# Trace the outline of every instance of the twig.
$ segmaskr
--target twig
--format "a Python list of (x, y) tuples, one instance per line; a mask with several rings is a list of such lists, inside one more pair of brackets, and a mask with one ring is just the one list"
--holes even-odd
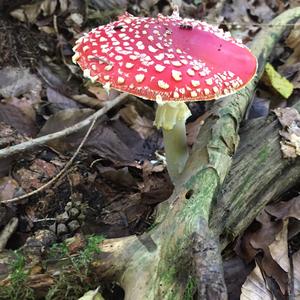
[(112, 108), (120, 103), (127, 97), (128, 93), (123, 93), (114, 99), (109, 101), (105, 106), (93, 114), (82, 121), (77, 123), (74, 125), (60, 131), (43, 136), (37, 138), (32, 140), (9, 147), (0, 150), (0, 159), (6, 158), (15, 154), (17, 154), (30, 149), (34, 148), (34, 147), (43, 145), (48, 142), (58, 138), (64, 137), (78, 131), (87, 126), (95, 119), (96, 120), (103, 115)]
[(0, 203), (8, 204), (9, 203), (17, 202), (24, 199), (36, 194), (40, 192), (48, 187), (61, 177), (73, 162), (76, 157), (87, 139), (97, 119), (94, 113), (93, 116), (92, 122), (89, 128), (81, 142), (77, 149), (71, 158), (60, 172), (48, 182), (37, 189), (31, 192), (18, 197), (13, 198), (5, 200), (2, 200)]
[(16, 229), (18, 224), (18, 218), (14, 217), (6, 224), (6, 225), (0, 234), (0, 253), (6, 246), (7, 242)]

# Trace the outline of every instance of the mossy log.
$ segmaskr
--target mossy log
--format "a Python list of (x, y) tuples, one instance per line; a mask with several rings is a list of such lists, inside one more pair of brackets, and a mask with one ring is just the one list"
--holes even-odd
[[(171, 198), (158, 206), (156, 220), (153, 228), (141, 236), (133, 236), (117, 239), (105, 240), (100, 246), (103, 252), (94, 261), (92, 265), (93, 270), (99, 277), (117, 281), (125, 291), (125, 299), (141, 299), (145, 300), (164, 299), (185, 299), (189, 275), (195, 276), (197, 282), (199, 299), (226, 299), (226, 290), (223, 280), (217, 235), (224, 231), (226, 238), (230, 232), (230, 238), (223, 239), (223, 247), (245, 227), (240, 226), (238, 230), (234, 229), (241, 216), (249, 216), (247, 224), (254, 218), (263, 205), (258, 208), (241, 205), (243, 198), (249, 196), (244, 191), (244, 196), (236, 197), (229, 192), (235, 189), (235, 184), (247, 189), (247, 185), (239, 183), (244, 179), (237, 181), (226, 181), (228, 190), (224, 191), (223, 196), (217, 202), (217, 196), (230, 169), (233, 157), (239, 144), (238, 130), (252, 97), (256, 85), (263, 72), (265, 64), (273, 48), (285, 29), (284, 24), (290, 24), (300, 17), (300, 7), (285, 12), (271, 22), (271, 26), (258, 34), (251, 48), (253, 52), (258, 58), (259, 65), (256, 78), (242, 91), (215, 104), (213, 111), (201, 129), (197, 141), (194, 146), (186, 167)], [(38, 275), (40, 279), (45, 278), (45, 284), (33, 287), (41, 290), (51, 283), (55, 277), (55, 272), (65, 263), (60, 261), (49, 266), (45, 265), (40, 274), (29, 276), (28, 284)], [(269, 160), (273, 159), (271, 154), (276, 150), (281, 161), (280, 151), (277, 146), (272, 150), (268, 148), (261, 156), (265, 161), (262, 168), (267, 166)], [(232, 211), (221, 211), (236, 204), (229, 201), (237, 202), (236, 209)], [(271, 131), (278, 143), (277, 130), (276, 126)], [(264, 184), (262, 179), (261, 190), (266, 189), (271, 182)], [(0, 280), (0, 284), (9, 284), (9, 280)], [(209, 217), (213, 215), (210, 228), (208, 227)], [(3, 271), (4, 260), (0, 258), (0, 265)], [(258, 174), (253, 171), (252, 175), (255, 179)], [(8, 254), (2, 254), (7, 260)], [(251, 175), (251, 171), (245, 175)]]
[[(280, 148), (280, 139), (279, 131), (282, 129), (275, 114), (271, 114), (267, 117), (256, 119), (247, 122), (240, 132), (241, 141), (239, 147), (235, 156), (229, 173), (218, 196), (218, 202), (213, 212), (210, 222), (210, 227), (215, 228), (221, 236), (221, 248), (223, 249), (249, 226), (253, 219), (265, 206), (268, 202), (279, 200), (280, 196), (298, 183), (300, 179), (300, 160), (283, 158), (282, 152)], [(299, 98), (293, 107), (300, 112), (300, 100)]]

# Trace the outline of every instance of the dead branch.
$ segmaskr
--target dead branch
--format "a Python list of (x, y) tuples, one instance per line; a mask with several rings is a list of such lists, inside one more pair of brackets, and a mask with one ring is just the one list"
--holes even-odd
[[(247, 228), (259, 212), (265, 207), (268, 202), (276, 200), (285, 192), (299, 182), (300, 178), (300, 160), (284, 159), (280, 147), (280, 138), (279, 131), (281, 127), (275, 115), (271, 114), (269, 117), (252, 120), (241, 130), (241, 142), (233, 161), (232, 167), (223, 186), (216, 206), (213, 210), (210, 226), (216, 229), (218, 233), (222, 235), (221, 243), (223, 248), (231, 242)], [(300, 99), (293, 107), (300, 112)]]
[(46, 183), (41, 186), (37, 189), (23, 195), (13, 198), (5, 200), (1, 200), (0, 203), (4, 204), (8, 204), (15, 203), (22, 200), (34, 195), (44, 190), (49, 187), (56, 181), (64, 175), (67, 170), (72, 164), (82, 148), (86, 141), (93, 128), (97, 118), (96, 117), (94, 113), (94, 117), (85, 135), (74, 153), (71, 158), (65, 165), (59, 173)]
[(106, 105), (102, 108), (93, 114), (82, 121), (77, 123), (72, 126), (57, 132), (36, 138), (37, 139), (30, 140), (20, 144), (5, 148), (0, 150), (0, 159), (3, 159), (13, 155), (18, 154), (31, 149), (38, 146), (44, 145), (48, 142), (56, 139), (64, 137), (78, 131), (84, 128), (89, 125), (94, 119), (97, 120), (112, 108), (116, 106), (122, 102), (128, 95), (127, 93), (123, 93), (119, 95), (119, 96), (112, 100), (108, 101)]

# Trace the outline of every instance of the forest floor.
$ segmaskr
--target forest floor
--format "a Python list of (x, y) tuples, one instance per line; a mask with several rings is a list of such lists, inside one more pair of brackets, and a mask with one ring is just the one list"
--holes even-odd
[[(87, 127), (69, 135), (20, 152), (0, 159), (0, 250), (13, 249), (18, 256), (20, 249), (50, 251), (62, 245), (70, 245), (74, 238), (80, 240), (82, 236), (90, 236), (91, 246), (94, 238), (114, 238), (140, 234), (152, 227), (153, 213), (157, 204), (169, 198), (174, 188), (167, 173), (161, 132), (154, 127), (155, 103), (128, 96), (98, 120), (81, 148), (81, 143), (87, 131)], [(136, 16), (155, 16), (159, 13), (171, 14), (172, 8), (168, 0), (130, 0), (90, 1), (54, 0), (24, 1), (0, 1), (0, 150), (8, 147), (59, 131), (73, 125), (86, 118), (118, 96), (120, 92), (112, 91), (108, 95), (100, 84), (93, 84), (82, 76), (82, 72), (71, 60), (75, 40), (94, 27), (113, 21), (125, 10)], [(286, 290), (300, 298), (300, 230), (299, 185), (290, 190), (274, 203), (269, 205), (238, 240), (223, 252), (225, 279), (230, 299), (271, 299), (272, 294), (281, 299), (286, 299)], [(298, 1), (269, 0), (251, 1), (241, 0), (219, 1), (178, 0), (181, 16), (205, 20), (230, 32), (249, 46), (257, 33), (279, 14), (289, 8), (300, 6)], [(255, 118), (265, 117), (275, 108), (289, 106), (300, 94), (300, 24), (288, 26), (284, 36), (273, 50), (270, 62), (276, 70), (293, 84), (293, 94), (286, 99), (265, 79), (260, 82), (244, 123)], [(56, 289), (49, 290), (46, 299), (77, 299), (90, 289), (100, 286), (104, 299), (123, 299), (121, 289), (113, 282), (100, 282), (68, 290)], [(186, 121), (189, 146), (193, 145), (207, 111), (211, 105), (198, 102), (189, 105), (193, 115)], [(0, 299), (35, 299), (30, 291), (24, 296), (21, 291), (5, 290), (5, 283), (0, 293)], [(72, 158), (72, 162), (61, 176), (57, 175)], [(294, 274), (287, 271), (293, 264)], [(72, 157), (79, 146), (80, 150), (76, 156)], [(54, 178), (52, 185), (44, 185)], [(0, 287), (2, 271), (0, 262)]]

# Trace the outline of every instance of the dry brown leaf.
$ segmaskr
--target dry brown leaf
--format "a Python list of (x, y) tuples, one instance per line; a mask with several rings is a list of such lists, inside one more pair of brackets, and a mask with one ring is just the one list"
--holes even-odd
[(296, 197), (288, 201), (284, 201), (276, 203), (272, 205), (267, 206), (265, 209), (267, 212), (278, 219), (282, 219), (292, 217), (297, 219), (300, 220), (300, 197)]
[(300, 21), (298, 21), (294, 26), (293, 30), (290, 33), (287, 39), (286, 38), (286, 43), (292, 50), (293, 48), (293, 54), (288, 58), (286, 63), (290, 65), (294, 64), (299, 62), (300, 58)]
[(283, 128), (284, 129), (279, 132), (283, 139), (280, 143), (284, 158), (295, 158), (300, 155), (300, 127), (298, 126), (300, 123), (300, 115), (296, 109), (289, 107), (284, 108), (278, 108), (274, 110), (274, 111), (280, 122)]
[(0, 179), (0, 201), (10, 199), (14, 197), (18, 191), (19, 190), (19, 186), (17, 182), (13, 178), (9, 177), (3, 177), (1, 178)]
[(85, 94), (82, 94), (78, 95), (73, 95), (72, 98), (77, 101), (77, 102), (92, 108), (95, 109), (97, 109), (102, 108), (104, 103), (99, 101), (97, 98), (91, 97)]
[[(70, 109), (66, 110), (60, 111), (50, 117), (40, 131), (39, 136), (41, 136), (56, 132), (71, 126), (81, 121), (91, 115), (94, 111), (90, 109)], [(63, 139), (54, 140), (48, 143), (52, 147), (60, 151), (64, 151), (70, 148), (71, 144), (77, 144), (79, 139), (79, 144), (83, 133), (86, 129), (84, 129)]]
[(55, 176), (58, 172), (58, 168), (53, 164), (49, 162), (45, 161), (41, 159), (36, 159), (32, 161), (30, 166), (23, 167), (15, 171), (14, 177), (18, 182), (21, 187), (27, 192), (29, 192), (40, 187), (47, 181)]
[[(242, 287), (240, 300), (273, 300), (274, 296), (272, 290), (273, 288), (269, 287), (268, 282), (274, 273), (269, 274), (265, 268), (262, 269), (257, 264), (255, 268), (250, 274)], [(282, 229), (276, 236), (274, 241), (268, 246), (270, 251), (271, 259), (274, 259), (282, 269), (288, 272), (289, 268), (288, 256), (287, 235), (288, 221), (286, 220), (283, 225)], [(285, 295), (286, 289), (282, 290)], [(268, 265), (265, 263), (265, 267)]]
[(15, 18), (23, 22), (27, 22), (32, 23), (36, 22), (39, 15), (42, 13), (45, 17), (53, 15), (57, 6), (57, 0), (42, 0), (44, 1), (40, 1), (30, 4), (21, 5), (20, 7), (10, 12), (10, 15)]
[(144, 139), (148, 138), (149, 136), (153, 134), (155, 130), (153, 126), (153, 120), (149, 120), (149, 119), (139, 114), (134, 104), (130, 103), (120, 110), (119, 113), (121, 117), (129, 127), (135, 130)]
[(15, 129), (17, 130), (17, 132), (31, 137), (35, 136), (37, 133), (37, 129), (35, 121), (30, 117), (23, 112), (20, 108), (10, 104), (0, 103), (0, 122), (2, 122), (9, 125)]
[(117, 169), (110, 167), (106, 167), (100, 166), (102, 167), (98, 167), (99, 172), (102, 176), (104, 178), (118, 185), (126, 187), (133, 187), (137, 186), (137, 178), (134, 178), (130, 173), (127, 166), (119, 169)]
[(36, 75), (30, 73), (29, 69), (19, 68), (7, 67), (0, 70), (0, 95), (6, 98), (17, 97), (24, 96), (29, 99), (34, 103), (38, 103), (40, 100), (40, 94), (42, 89), (41, 82)]
[(102, 105), (106, 104), (105, 103), (105, 101), (111, 100), (118, 96), (119, 92), (113, 89), (108, 94), (103, 87), (99, 86), (99, 84), (95, 85), (91, 84), (90, 85), (88, 88), (89, 92), (90, 92), (96, 96), (96, 98), (102, 102)]
[(51, 110), (54, 112), (56, 112), (60, 110), (64, 110), (74, 108), (81, 108), (82, 106), (72, 99), (60, 93), (60, 92), (49, 87), (48, 87), (46, 91), (47, 93), (47, 98), (48, 100), (51, 104)]

